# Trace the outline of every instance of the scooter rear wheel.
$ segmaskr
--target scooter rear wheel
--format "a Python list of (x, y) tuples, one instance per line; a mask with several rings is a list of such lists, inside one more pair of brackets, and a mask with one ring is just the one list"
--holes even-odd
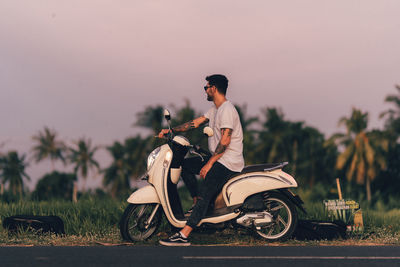
[[(124, 213), (121, 219), (120, 224), (120, 231), (123, 239), (129, 241), (142, 241), (150, 237), (157, 229), (161, 222), (161, 210), (159, 204), (129, 204)], [(150, 223), (148, 225), (148, 221), (154, 211), (155, 207), (158, 209)]]
[(256, 229), (257, 234), (269, 241), (283, 241), (291, 237), (297, 225), (298, 217), (296, 208), (290, 200), (285, 196), (277, 192), (267, 192), (264, 196), (264, 201), (266, 205), (267, 209), (265, 211), (269, 212), (273, 217), (273, 222), (266, 226), (261, 227), (260, 229)]

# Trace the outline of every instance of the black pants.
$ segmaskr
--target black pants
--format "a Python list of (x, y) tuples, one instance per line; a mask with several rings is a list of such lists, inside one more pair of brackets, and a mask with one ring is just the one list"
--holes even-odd
[(182, 173), (182, 177), (192, 196), (192, 197), (197, 196), (199, 197), (197, 202), (186, 224), (194, 229), (200, 221), (206, 214), (208, 207), (210, 203), (214, 198), (221, 190), (224, 185), (236, 172), (231, 171), (219, 162), (214, 163), (214, 164), (207, 174), (204, 181), (201, 186), (200, 191), (198, 191), (197, 186), (197, 181), (195, 175), (199, 173), (202, 167), (207, 163), (209, 158), (207, 158), (203, 161), (197, 157), (185, 159), (183, 166)]
[(202, 168), (208, 161), (210, 157), (204, 157), (204, 161), (202, 161), (200, 157), (193, 157), (189, 158), (186, 158), (183, 163), (181, 176), (192, 197), (192, 198), (200, 196), (199, 195), (198, 188), (198, 184), (195, 175), (199, 175), (200, 171)]

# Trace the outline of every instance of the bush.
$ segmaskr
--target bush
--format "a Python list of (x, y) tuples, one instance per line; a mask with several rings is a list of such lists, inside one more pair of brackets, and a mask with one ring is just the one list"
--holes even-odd
[(32, 198), (36, 200), (45, 200), (58, 199), (71, 200), (73, 191), (73, 182), (77, 180), (77, 178), (75, 174), (64, 173), (60, 173), (56, 171), (53, 172), (42, 177), (39, 181), (34, 192), (32, 194)]

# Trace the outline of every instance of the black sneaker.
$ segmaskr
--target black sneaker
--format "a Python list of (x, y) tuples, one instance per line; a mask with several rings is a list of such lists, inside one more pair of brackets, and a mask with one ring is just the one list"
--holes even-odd
[(166, 239), (163, 239), (159, 241), (160, 244), (166, 246), (189, 246), (191, 245), (187, 238), (185, 238), (179, 233), (181, 232), (178, 232)]

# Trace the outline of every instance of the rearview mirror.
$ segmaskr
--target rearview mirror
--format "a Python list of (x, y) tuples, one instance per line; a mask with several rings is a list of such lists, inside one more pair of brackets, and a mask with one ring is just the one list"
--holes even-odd
[(203, 133), (207, 136), (210, 137), (214, 135), (213, 129), (210, 127), (208, 126), (203, 129)]
[(171, 120), (170, 112), (166, 109), (164, 109), (164, 116), (167, 121)]

